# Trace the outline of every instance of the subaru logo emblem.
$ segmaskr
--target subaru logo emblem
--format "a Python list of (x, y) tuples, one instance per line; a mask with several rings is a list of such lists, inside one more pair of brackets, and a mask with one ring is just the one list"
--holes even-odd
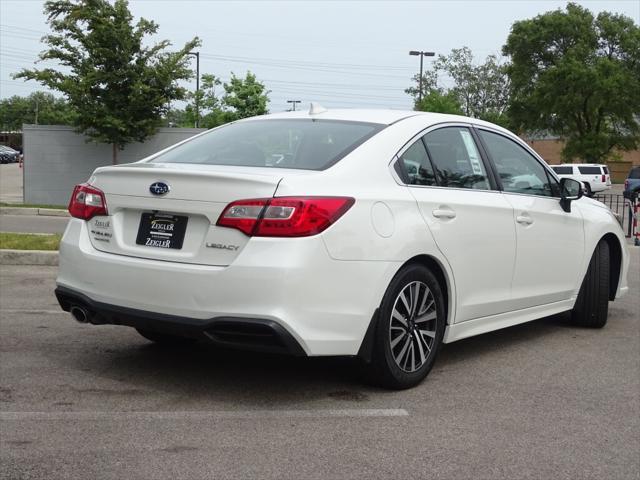
[(158, 195), (158, 196), (167, 194), (170, 190), (170, 186), (166, 183), (159, 181), (150, 185), (149, 189), (150, 191), (153, 195)]

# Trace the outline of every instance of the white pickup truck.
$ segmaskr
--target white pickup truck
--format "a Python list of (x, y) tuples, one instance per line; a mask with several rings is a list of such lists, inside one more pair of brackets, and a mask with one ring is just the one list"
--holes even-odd
[(563, 164), (559, 165), (550, 165), (559, 178), (571, 178), (580, 182), (584, 185), (585, 195), (590, 196), (596, 193), (604, 191), (611, 188), (611, 181), (609, 171), (607, 165), (595, 164)]

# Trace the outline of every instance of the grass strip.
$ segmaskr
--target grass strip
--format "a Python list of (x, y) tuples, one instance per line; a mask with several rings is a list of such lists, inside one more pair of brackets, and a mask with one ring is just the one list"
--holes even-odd
[(59, 249), (59, 246), (62, 235), (58, 234), (37, 234), (0, 232), (0, 249), (31, 250), (43, 250), (54, 251)]

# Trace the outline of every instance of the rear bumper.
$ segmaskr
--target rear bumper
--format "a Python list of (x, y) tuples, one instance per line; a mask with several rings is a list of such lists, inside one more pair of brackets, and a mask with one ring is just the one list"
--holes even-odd
[(299, 356), (305, 356), (304, 350), (290, 333), (273, 320), (223, 317), (202, 320), (150, 312), (97, 302), (79, 292), (63, 287), (56, 287), (55, 294), (63, 311), (70, 311), (72, 306), (81, 307), (87, 311), (89, 323), (96, 325), (123, 325), (146, 330), (206, 340), (222, 346), (274, 353), (283, 353)]
[[(109, 322), (157, 330), (170, 327), (174, 333), (205, 335), (210, 327), (221, 320), (248, 323), (256, 319), (262, 324), (276, 325), (283, 329), (307, 355), (357, 355), (372, 317), (400, 263), (395, 262), (365, 261), (338, 261), (330, 257), (320, 237), (285, 239), (252, 238), (232, 264), (226, 267), (199, 265), (143, 259), (98, 251), (90, 243), (86, 222), (72, 218), (61, 241), (57, 285), (61, 292), (71, 293), (107, 311)], [(126, 315), (116, 315), (122, 307)]]

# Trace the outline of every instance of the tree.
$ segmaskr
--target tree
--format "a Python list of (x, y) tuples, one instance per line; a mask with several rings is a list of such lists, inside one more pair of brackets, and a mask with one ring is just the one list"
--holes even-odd
[(14, 96), (7, 99), (0, 100), (0, 126), (3, 130), (20, 131), (23, 124), (73, 125), (76, 115), (75, 111), (68, 102), (61, 98), (57, 98), (50, 93), (42, 92), (33, 92), (28, 97)]
[(42, 39), (49, 48), (40, 54), (39, 59), (57, 61), (63, 68), (24, 69), (14, 77), (37, 81), (51, 89), (63, 93), (77, 113), (74, 123), (78, 130), (97, 142), (110, 143), (113, 147), (113, 164), (117, 163), (117, 151), (132, 142), (141, 142), (156, 131), (171, 101), (184, 99), (186, 92), (176, 81), (193, 77), (187, 53), (200, 44), (196, 37), (177, 52), (167, 52), (170, 42), (166, 40), (150, 45), (144, 38), (156, 33), (159, 27), (154, 22), (141, 18), (135, 25), (126, 0), (117, 0), (112, 4), (105, 0), (50, 0), (45, 3), (44, 11), (53, 32)]
[(268, 113), (267, 105), (269, 101), (268, 96), (268, 92), (264, 84), (256, 80), (255, 75), (248, 71), (244, 79), (236, 77), (232, 72), (230, 82), (223, 85), (224, 89), (226, 93), (222, 100), (224, 106), (227, 110), (226, 117), (228, 121), (244, 118), (257, 115), (262, 115)]
[(451, 90), (455, 95), (462, 108), (464, 115), (485, 120), (505, 122), (504, 115), (508, 107), (508, 78), (504, 67), (495, 55), (489, 55), (483, 64), (474, 65), (474, 57), (469, 47), (463, 47), (459, 49), (453, 49), (448, 56), (439, 55), (434, 67), (443, 72), (454, 81), (454, 86)]
[(454, 92), (450, 91), (445, 93), (439, 89), (432, 89), (423, 97), (422, 101), (417, 103), (415, 107), (416, 110), (440, 113), (463, 115), (463, 112), (459, 102)]
[(511, 56), (511, 64), (507, 70), (511, 83), (512, 101), (510, 115), (516, 127), (525, 131), (546, 131), (560, 136), (567, 141), (562, 154), (566, 160), (577, 158), (590, 162), (602, 162), (616, 150), (630, 150), (638, 147), (640, 136), (640, 29), (631, 18), (602, 11), (596, 18), (586, 9), (570, 2), (565, 11), (559, 10), (544, 13), (534, 18), (514, 23), (503, 50), (504, 54)]
[[(449, 108), (453, 108), (456, 113), (486, 120), (504, 125), (508, 122), (506, 115), (509, 101), (508, 92), (508, 79), (505, 68), (496, 55), (489, 55), (482, 64), (476, 65), (471, 51), (467, 46), (459, 49), (454, 49), (447, 55), (439, 55), (436, 61), (432, 63), (432, 68), (423, 74), (423, 90), (425, 97), (432, 96), (431, 101), (436, 101), (428, 107), (444, 108), (443, 100), (447, 103)], [(412, 87), (404, 91), (414, 97), (417, 110), (423, 110), (422, 106), (418, 105), (418, 88)], [(452, 88), (446, 89), (439, 86), (438, 80), (444, 76), (453, 82)], [(414, 80), (418, 85), (419, 76), (415, 75)], [(459, 107), (459, 111), (455, 109), (454, 102)]]

